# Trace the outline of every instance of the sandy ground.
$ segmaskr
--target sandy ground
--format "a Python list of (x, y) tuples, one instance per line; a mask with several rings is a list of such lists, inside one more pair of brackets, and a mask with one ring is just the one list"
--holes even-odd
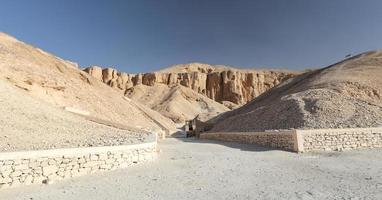
[(162, 153), (156, 162), (121, 170), (63, 181), (50, 185), (38, 185), (5, 190), (0, 192), (0, 199), (4, 200), (11, 199), (56, 199), (152, 199), (382, 199), (382, 157), (381, 150), (369, 150), (335, 153), (305, 154), (297, 154), (283, 151), (266, 149), (251, 145), (239, 145), (235, 143), (217, 143), (209, 141), (196, 141), (192, 139), (179, 140), (174, 138), (170, 138), (161, 142)]

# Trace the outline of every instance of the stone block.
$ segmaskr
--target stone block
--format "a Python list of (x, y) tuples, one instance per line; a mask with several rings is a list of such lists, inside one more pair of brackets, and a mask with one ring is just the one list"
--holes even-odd
[(61, 178), (60, 176), (56, 174), (52, 174), (48, 176), (47, 179), (47, 184), (51, 184), (55, 182), (56, 181), (62, 180), (62, 176)]
[(6, 183), (0, 183), (0, 189), (5, 189), (10, 187), (10, 184)]
[(111, 158), (108, 159), (104, 162), (107, 164), (111, 164), (115, 163), (115, 159)]
[(98, 161), (89, 161), (85, 163), (84, 162), (83, 167), (88, 168), (89, 167), (93, 167), (99, 165)]
[(21, 160), (17, 159), (19, 160), (14, 160), (14, 163), (12, 164), (17, 165), (22, 164), (22, 160)]
[(67, 178), (73, 177), (72, 176), (71, 171), (64, 171), (64, 176), (62, 177)]
[(106, 160), (108, 158), (106, 153), (100, 153), (102, 154), (98, 154), (99, 158), (99, 160)]
[(46, 177), (40, 176), (35, 176), (33, 179), (32, 183), (35, 184), (41, 184), (46, 181)]
[(90, 156), (90, 160), (92, 161), (96, 161), (100, 158), (98, 156), (93, 154), (93, 155)]
[(54, 165), (49, 165), (51, 166), (46, 166), (42, 168), (43, 175), (46, 176), (56, 173), (58, 171), (58, 167)]
[(48, 165), (57, 165), (57, 161), (53, 159), (51, 159), (48, 161)]
[(126, 162), (122, 162), (124, 163), (120, 163), (119, 167), (122, 168), (126, 168), (130, 165)]
[(100, 169), (111, 169), (112, 165), (113, 164), (104, 164), (100, 166)]
[(14, 179), (10, 185), (12, 187), (16, 187), (21, 185), (22, 183), (21, 184), (20, 180), (16, 180), (18, 179), (15, 180)]
[(22, 172), (19, 170), (17, 171), (13, 171), (9, 176), (12, 178), (21, 176)]
[(27, 175), (25, 178), (24, 183), (25, 185), (29, 185), (33, 183), (33, 181), (34, 177), (31, 175)]
[(5, 162), (4, 160), (4, 165), (8, 165), (9, 166), (14, 164), (14, 161), (12, 160), (6, 160)]
[(4, 177), (6, 178), (0, 178), (0, 184), (2, 184), (11, 183), (12, 181), (13, 180), (9, 177)]
[(42, 168), (43, 167), (40, 167), (36, 168), (32, 170), (34, 174), (42, 174), (43, 173)]
[(2, 176), (5, 177), (9, 176), (13, 171), (14, 170), (9, 169), (7, 170), (5, 170), (1, 171)]
[(11, 170), (12, 169), (12, 165), (8, 165), (7, 164), (0, 166), (0, 172), (8, 170)]
[(137, 163), (139, 160), (139, 156), (137, 155), (133, 155), (132, 157), (132, 161), (133, 163)]
[(45, 160), (41, 162), (40, 165), (42, 167), (49, 166), (49, 161), (47, 160)]
[(63, 158), (61, 161), (61, 164), (67, 164), (71, 162), (71, 159), (67, 158)]
[(23, 174), (28, 174), (32, 173), (32, 169), (29, 168), (21, 170)]
[(32, 161), (34, 162), (31, 162), (28, 164), (29, 168), (35, 169), (36, 168), (41, 166), (40, 163), (41, 162), (36, 161)]
[(86, 162), (85, 158), (79, 158), (77, 161), (77, 163), (81, 164)]

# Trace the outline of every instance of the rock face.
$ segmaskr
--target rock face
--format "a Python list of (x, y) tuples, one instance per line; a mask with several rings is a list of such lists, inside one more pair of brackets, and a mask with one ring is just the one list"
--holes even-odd
[(222, 113), (229, 111), (230, 109), (223, 105), (203, 95), (196, 92), (189, 88), (179, 85), (170, 86), (163, 84), (157, 84), (150, 86), (140, 84), (126, 90), (125, 95), (129, 98), (137, 102), (139, 102), (157, 111), (166, 117), (177, 123), (183, 123), (187, 120), (191, 120), (197, 116), (201, 120), (205, 121)]
[(179, 84), (195, 91), (221, 103), (225, 101), (240, 105), (244, 104), (283, 81), (298, 74), (295, 72), (276, 70), (244, 70), (232, 68), (225, 66), (212, 65), (197, 63), (189, 63), (191, 64), (176, 65), (157, 72), (138, 74), (129, 74), (121, 72), (117, 72), (115, 69), (109, 68), (102, 69), (96, 66), (89, 67), (83, 70), (112, 87), (120, 89), (124, 91), (134, 86), (142, 84), (148, 86), (152, 86), (158, 83), (171, 86)]

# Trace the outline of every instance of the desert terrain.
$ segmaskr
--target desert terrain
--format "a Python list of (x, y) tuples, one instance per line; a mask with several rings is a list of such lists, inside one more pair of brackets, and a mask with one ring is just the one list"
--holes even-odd
[(196, 92), (189, 88), (179, 85), (169, 86), (159, 83), (152, 86), (140, 85), (134, 86), (126, 90), (125, 95), (131, 99), (140, 102), (145, 105), (158, 112), (177, 123), (183, 123), (187, 120), (191, 120), (197, 116), (205, 121), (230, 110), (226, 106)]
[[(178, 129), (187, 121), (195, 118), (211, 124), (210, 132), (250, 132), (276, 130), (317, 129), (365, 128), (382, 126), (382, 83), (380, 77), (382, 73), (382, 51), (371, 51), (357, 55), (321, 69), (305, 71), (238, 69), (229, 66), (194, 63), (174, 65), (155, 72), (135, 74), (129, 74), (112, 69), (94, 66), (83, 69), (73, 62), (65, 60), (16, 39), (4, 33), (0, 33), (0, 113), (0, 156), (34, 150), (89, 149), (93, 147), (112, 147), (150, 145), (149, 149), (134, 149), (130, 152), (99, 152), (82, 155), (56, 155), (51, 158), (0, 160), (0, 195), (0, 199), (223, 199), (380, 199), (382, 187), (382, 167), (380, 149), (366, 149), (338, 152), (295, 153), (265, 146), (191, 138), (185, 138), (184, 128)], [(364, 131), (376, 147), (380, 144), (382, 133), (378, 132)], [(25, 182), (28, 175), (31, 185), (40, 175), (45, 178), (30, 186), (12, 187)], [(72, 178), (82, 170), (90, 170), (96, 174)], [(71, 173), (68, 180), (64, 175), (55, 179), (66, 170)], [(354, 142), (355, 147), (368, 147), (363, 144)], [(122, 160), (128, 161), (124, 167), (119, 167)], [(298, 139), (297, 132), (293, 132), (293, 141)], [(148, 164), (143, 162), (148, 157), (153, 158)], [(275, 142), (291, 144), (276, 138)], [(354, 135), (356, 139), (367, 137)], [(30, 163), (38, 163), (33, 168)]]
[[(150, 137), (149, 135), (154, 133), (161, 134), (168, 134), (175, 130), (175, 124), (169, 119), (141, 104), (125, 98), (116, 91), (79, 69), (75, 63), (64, 60), (35, 47), (24, 43), (4, 33), (0, 33), (0, 84), (1, 94), (0, 99), (1, 111), (6, 114), (1, 115), (0, 120), (2, 125), (0, 128), (1, 150), (11, 151), (18, 150), (44, 149), (70, 147), (115, 145), (141, 142)], [(80, 115), (67, 112), (65, 108), (73, 108), (87, 115)], [(124, 124), (124, 129), (118, 129), (114, 124)]]
[(62, 148), (79, 147), (118, 145), (140, 143), (146, 141), (152, 141), (152, 134), (144, 130), (136, 129), (124, 130), (101, 124), (92, 122), (81, 116), (72, 114), (54, 106), (50, 106), (27, 95), (26, 92), (0, 79), (0, 112), (3, 113), (0, 117), (0, 133), (1, 142), (0, 151), (11, 151), (34, 150)]
[(111, 199), (144, 199), (155, 200), (178, 199), (182, 200), (201, 199), (299, 199), (303, 200), (316, 199), (382, 199), (382, 158), (379, 149), (347, 152), (337, 152), (298, 154), (251, 145), (184, 139), (169, 138), (159, 143), (162, 149), (158, 161), (153, 163), (105, 173), (76, 178), (49, 185), (38, 185), (21, 188), (12, 188), (0, 192), (0, 199), (7, 200), (36, 199), (42, 200), (55, 199), (59, 200), (70, 199), (92, 199), (96, 200)]
[(382, 51), (370, 51), (346, 59), (330, 66), (320, 69), (307, 72), (286, 81), (266, 92), (247, 104), (239, 108), (221, 115), (211, 131), (258, 131), (284, 129), (302, 129), (337, 128), (370, 127), (378, 127), (382, 126), (382, 84), (381, 80), (382, 68)]
[(218, 115), (231, 109), (237, 108), (244, 104), (283, 81), (302, 72), (297, 71), (279, 70), (242, 69), (221, 65), (213, 65), (201, 63), (189, 63), (170, 66), (155, 72), (135, 74), (128, 74), (123, 72), (119, 72), (112, 68), (102, 68), (97, 66), (93, 66), (83, 69), (90, 75), (112, 87), (121, 90), (127, 97), (141, 102), (177, 123), (183, 123), (196, 117), (203, 121), (206, 121)]

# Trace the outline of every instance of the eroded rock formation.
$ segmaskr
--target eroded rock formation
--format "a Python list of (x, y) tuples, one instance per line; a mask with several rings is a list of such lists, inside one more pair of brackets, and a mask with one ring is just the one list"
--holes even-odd
[(224, 66), (216, 66), (198, 63), (189, 63), (191, 64), (178, 65), (156, 72), (137, 74), (128, 74), (123, 72), (119, 72), (111, 68), (107, 68), (103, 69), (96, 66), (89, 67), (84, 70), (96, 78), (104, 82), (112, 87), (124, 90), (128, 89), (133, 86), (141, 84), (151, 86), (157, 83), (172, 85), (180, 84), (206, 96), (220, 103), (227, 101), (237, 104), (244, 104), (283, 81), (298, 74), (295, 72), (276, 70), (244, 70), (232, 68)]

